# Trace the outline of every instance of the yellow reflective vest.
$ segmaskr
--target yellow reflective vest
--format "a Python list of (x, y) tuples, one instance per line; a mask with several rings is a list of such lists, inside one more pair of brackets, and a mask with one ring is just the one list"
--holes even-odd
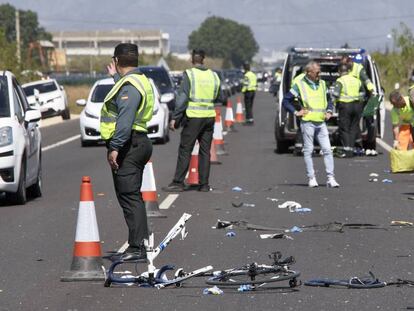
[(104, 104), (101, 111), (100, 126), (100, 130), (102, 139), (105, 140), (111, 139), (115, 132), (117, 118), (118, 114), (117, 107), (115, 102), (116, 96), (123, 85), (129, 83), (137, 89), (141, 95), (141, 102), (135, 116), (135, 118), (132, 129), (140, 132), (147, 133), (147, 122), (151, 120), (153, 114), (154, 102), (154, 93), (150, 82), (147, 77), (142, 74), (130, 74), (121, 78), (113, 87), (104, 99)]
[(342, 86), (339, 98), (338, 97), (338, 102), (344, 103), (348, 103), (355, 102), (360, 100), (360, 94), (361, 84), (362, 86), (360, 79), (359, 79), (355, 77), (351, 74), (347, 74), (343, 76), (342, 76), (336, 80), (342, 85)]
[(316, 90), (311, 87), (305, 80), (305, 77), (295, 83), (298, 87), (301, 99), (304, 109), (307, 109), (309, 112), (301, 118), (304, 121), (321, 122), (325, 122), (325, 115), (328, 104), (327, 99), (327, 91), (325, 81), (319, 79), (319, 84)]
[(255, 74), (251, 71), (247, 71), (244, 75), (244, 78), (242, 92), (255, 91), (256, 91), (257, 87), (257, 78)]
[(188, 106), (186, 110), (186, 115), (190, 118), (208, 118), (216, 116), (214, 101), (218, 95), (220, 84), (220, 80), (217, 74), (210, 69), (204, 70), (196, 68), (193, 68), (186, 70), (190, 83), (190, 90)]
[[(359, 64), (354, 62), (351, 71), (351, 75), (352, 75), (356, 78), (360, 79), (361, 81), (361, 72), (363, 69), (363, 65)], [(372, 82), (368, 79), (366, 81), (362, 81), (360, 82), (364, 82), (368, 91), (372, 91), (374, 90), (374, 86)]]

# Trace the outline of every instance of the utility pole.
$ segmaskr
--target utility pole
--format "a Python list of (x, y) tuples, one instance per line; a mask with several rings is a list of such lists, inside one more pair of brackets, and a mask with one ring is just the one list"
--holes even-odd
[(21, 46), (20, 27), (20, 16), (19, 11), (20, 10), (16, 9), (15, 13), (15, 17), (16, 27), (15, 25), (16, 31), (16, 47), (17, 45), (16, 53), (17, 59), (19, 66), (21, 63)]

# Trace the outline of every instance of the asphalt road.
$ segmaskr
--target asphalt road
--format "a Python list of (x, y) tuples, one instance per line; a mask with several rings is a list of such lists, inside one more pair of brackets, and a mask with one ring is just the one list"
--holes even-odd
[[(306, 185), (303, 159), (290, 154), (278, 155), (273, 152), (275, 147), (273, 131), (274, 105), (269, 94), (258, 93), (254, 107), (256, 124), (252, 127), (237, 126), (238, 132), (225, 135), (226, 147), (230, 155), (219, 157), (223, 164), (212, 167), (211, 182), (214, 191), (207, 193), (189, 192), (181, 193), (170, 209), (163, 211), (169, 218), (150, 220), (158, 242), (184, 212), (193, 214), (188, 223), (189, 236), (183, 241), (174, 240), (156, 260), (156, 265), (173, 264), (188, 271), (212, 264), (216, 270), (244, 265), (251, 262), (270, 263), (267, 254), (279, 250), (286, 256), (294, 255), (297, 262), (292, 268), (301, 271), (301, 281), (325, 277), (342, 279), (366, 275), (372, 270), (380, 280), (391, 281), (397, 278), (413, 279), (413, 229), (389, 227), (391, 220), (414, 220), (414, 203), (407, 198), (414, 194), (413, 175), (409, 174), (392, 175), (383, 171), (389, 169), (389, 157), (386, 151), (377, 157), (359, 157), (352, 159), (335, 159), (336, 177), (342, 188), (326, 189), (322, 158), (314, 157), (320, 188), (310, 190)], [(83, 175), (89, 175), (92, 179), (99, 230), (104, 253), (120, 249), (126, 239), (126, 226), (115, 196), (109, 169), (105, 159), (105, 150), (102, 146), (81, 148), (79, 139), (43, 152), (44, 178), (44, 197), (29, 202), (24, 206), (8, 206), (5, 202), (0, 202), (0, 310), (197, 310), (402, 310), (414, 305), (413, 288), (395, 286), (377, 289), (357, 290), (334, 288), (314, 288), (303, 286), (290, 290), (286, 282), (276, 283), (278, 287), (250, 292), (238, 293), (236, 289), (224, 289), (224, 294), (219, 296), (203, 295), (204, 278), (195, 278), (186, 282), (183, 288), (170, 288), (159, 290), (148, 288), (104, 288), (102, 282), (61, 283), (60, 276), (70, 267), (79, 199), (79, 186)], [(388, 229), (346, 229), (344, 233), (328, 232), (312, 232), (292, 233), (293, 240), (263, 240), (259, 238), (260, 231), (235, 230), (235, 237), (226, 237), (226, 231), (212, 229), (217, 220), (246, 220), (252, 223), (277, 228), (333, 222), (377, 224)], [(154, 146), (153, 162), (160, 203), (168, 195), (159, 189), (171, 181), (175, 168), (179, 135), (173, 132), (170, 144)], [(44, 147), (79, 133), (79, 120), (74, 120), (42, 129)], [(292, 199), (313, 210), (306, 214), (291, 213), (276, 205)], [(234, 201), (256, 204), (254, 207), (232, 207)], [(371, 172), (379, 173), (379, 182), (368, 182)], [(385, 178), (393, 179), (393, 183), (387, 184), (380, 181)], [(234, 186), (242, 187), (242, 192), (232, 192)], [(134, 272), (133, 265), (124, 268)], [(141, 264), (138, 268), (141, 272), (146, 266)], [(105, 261), (106, 269), (111, 262)], [(280, 200), (273, 203), (270, 198)]]

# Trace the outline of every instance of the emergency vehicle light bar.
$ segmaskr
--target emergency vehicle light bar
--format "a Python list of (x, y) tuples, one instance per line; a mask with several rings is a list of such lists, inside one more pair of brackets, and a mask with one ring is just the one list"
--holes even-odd
[(324, 52), (325, 53), (344, 54), (353, 54), (364, 53), (365, 51), (364, 49), (360, 48), (353, 48), (355, 49), (349, 48), (292, 48), (293, 53), (294, 52), (301, 53), (310, 53), (314, 52), (316, 53), (320, 53)]

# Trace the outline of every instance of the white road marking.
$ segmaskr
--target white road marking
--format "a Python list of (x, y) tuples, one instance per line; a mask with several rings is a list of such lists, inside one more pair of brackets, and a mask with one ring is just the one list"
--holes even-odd
[(63, 145), (78, 139), (82, 136), (79, 134), (74, 136), (73, 136), (66, 139), (58, 142), (54, 144), (50, 145), (47, 146), (42, 148), (42, 152), (49, 151), (47, 150), (53, 149), (55, 148)]
[(159, 206), (159, 209), (169, 209), (170, 207), (178, 197), (180, 195), (178, 194), (169, 194), (163, 201)]
[(388, 152), (390, 152), (393, 148), (384, 141), (382, 139), (378, 138), (376, 139), (378, 140), (376, 140), (378, 144)]
[[(177, 198), (178, 198), (179, 194), (169, 194), (163, 201), (159, 206), (160, 209), (168, 209)], [(119, 253), (123, 253), (128, 247), (129, 246), (128, 242), (125, 242), (119, 249), (117, 252)]]

